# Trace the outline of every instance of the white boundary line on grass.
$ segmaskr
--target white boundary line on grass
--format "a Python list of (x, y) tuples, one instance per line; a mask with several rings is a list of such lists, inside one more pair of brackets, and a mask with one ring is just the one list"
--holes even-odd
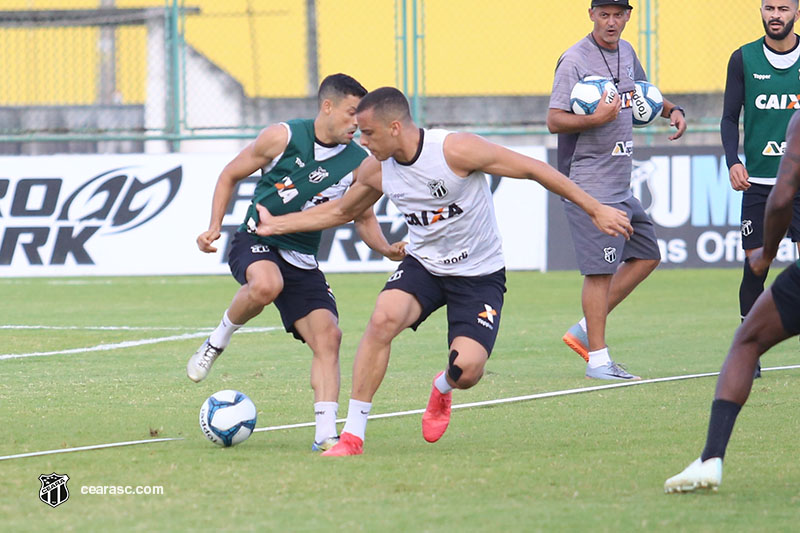
[[(132, 341), (123, 341), (118, 343), (104, 344), (89, 347), (43, 352), (37, 352), (18, 354), (0, 354), (0, 360), (45, 356), (71, 354), (113, 350), (165, 342), (205, 337), (209, 336), (210, 330), (207, 329), (184, 334), (171, 336), (136, 340)], [(250, 328), (241, 328), (238, 332), (247, 333), (266, 332), (278, 330), (278, 327), (252, 327)], [(85, 328), (88, 329), (97, 329), (95, 328)]]
[[(590, 392), (648, 384), (659, 383), (715, 376), (720, 372), (711, 372), (633, 381), (629, 381), (604, 385), (563, 390), (506, 398), (461, 404), (452, 405), (452, 409), (457, 409), (495, 405)], [(97, 449), (101, 449), (128, 445), (141, 444), (169, 441), (184, 440), (183, 438), (162, 438), (95, 445), (4, 456), (0, 456), (0, 461), (28, 457)], [(302, 423), (276, 426), (255, 429), (253, 433), (308, 427), (313, 427), (315, 422)], [(389, 413), (370, 415), (368, 419), (376, 419), (396, 417), (424, 413), (424, 409), (411, 410)], [(769, 371), (800, 369), (800, 365), (789, 365), (777, 367), (762, 368), (762, 372)], [(347, 419), (337, 419), (337, 423), (343, 422)]]
[(43, 451), (4, 456), (0, 457), (0, 461), (5, 460), (39, 456), (80, 451), (94, 450), (132, 445), (153, 443), (180, 440), (185, 440), (182, 438), (160, 438), (158, 439), (150, 439), (103, 444), (61, 449)]

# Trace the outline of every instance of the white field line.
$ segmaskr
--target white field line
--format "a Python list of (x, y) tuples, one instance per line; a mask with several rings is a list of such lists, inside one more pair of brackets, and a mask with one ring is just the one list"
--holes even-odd
[[(172, 341), (182, 340), (205, 337), (209, 335), (208, 329), (185, 334), (129, 341), (107, 344), (102, 344), (89, 347), (60, 350), (44, 352), (37, 352), (18, 354), (0, 354), (0, 360), (57, 355), (62, 355), (114, 350)], [(249, 328), (242, 328), (238, 331), (245, 333), (267, 332), (281, 329), (277, 327), (251, 327)]]
[(0, 330), (66, 330), (70, 331), (74, 330), (97, 331), (198, 331), (203, 330), (212, 331), (214, 328), (180, 327), (122, 326), (61, 326), (39, 325), (0, 325)]
[[(720, 372), (712, 372), (633, 381), (629, 381), (604, 385), (563, 390), (506, 398), (454, 405), (451, 409), (457, 409), (495, 405), (583, 393), (649, 384), (660, 383), (706, 377), (717, 376)], [(0, 456), (0, 461), (20, 458), (78, 451), (101, 449), (134, 444), (142, 444), (185, 439), (181, 438), (162, 438), (87, 446), (44, 451), (4, 456)], [(314, 426), (315, 422), (301, 423), (260, 428), (256, 428), (253, 432), (261, 432), (310, 427)], [(377, 419), (404, 416), (423, 413), (424, 409), (411, 410), (389, 413), (370, 415), (368, 419)], [(761, 372), (800, 369), (800, 365), (790, 365), (777, 367), (763, 368)], [(343, 422), (347, 419), (338, 419), (337, 423)]]
[(184, 438), (161, 438), (159, 439), (150, 439), (103, 444), (69, 448), (26, 453), (4, 456), (0, 457), (0, 461), (5, 460), (22, 458), (49, 455), (79, 451), (93, 450), (132, 445), (153, 443), (180, 440)]

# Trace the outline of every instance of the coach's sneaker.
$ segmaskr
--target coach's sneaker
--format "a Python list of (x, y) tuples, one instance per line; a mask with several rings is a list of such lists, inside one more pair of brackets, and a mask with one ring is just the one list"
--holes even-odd
[(187, 374), (190, 379), (195, 382), (199, 382), (206, 378), (215, 360), (224, 350), (211, 345), (207, 338), (200, 347), (190, 359), (187, 364)]
[[(443, 394), (438, 390), (434, 383), (426, 409), (422, 417), (422, 432), (425, 440), (432, 443), (438, 441), (445, 432), (449, 424), (451, 411), (452, 393)], [(434, 382), (443, 372), (436, 376)]]
[(589, 345), (587, 332), (581, 327), (580, 323), (576, 323), (565, 333), (562, 339), (567, 345), (577, 353), (588, 363), (589, 359), (588, 346)]
[(699, 489), (703, 489), (717, 491), (722, 479), (722, 459), (718, 457), (713, 457), (703, 461), (699, 457), (680, 473), (666, 480), (664, 487), (665, 493), (676, 493), (691, 492)]
[(334, 446), (339, 442), (339, 436), (334, 436), (326, 439), (320, 442), (315, 441), (312, 445), (312, 451), (319, 451), (324, 452), (330, 449)]
[(641, 380), (639, 376), (632, 375), (613, 361), (610, 361), (604, 365), (593, 368), (587, 365), (585, 376), (588, 378), (610, 380)]
[(326, 451), (325, 451), (320, 455), (329, 457), (336, 456), (344, 456), (361, 455), (363, 452), (363, 440), (360, 438), (348, 432), (343, 432), (340, 436), (337, 443), (332, 447)]

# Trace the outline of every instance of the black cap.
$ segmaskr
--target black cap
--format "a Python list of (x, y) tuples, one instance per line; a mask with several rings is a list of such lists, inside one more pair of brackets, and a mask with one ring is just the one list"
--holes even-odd
[(634, 8), (630, 5), (629, 0), (592, 0), (591, 5), (592, 8), (599, 6), (610, 5), (615, 5), (627, 8), (627, 9), (631, 10)]

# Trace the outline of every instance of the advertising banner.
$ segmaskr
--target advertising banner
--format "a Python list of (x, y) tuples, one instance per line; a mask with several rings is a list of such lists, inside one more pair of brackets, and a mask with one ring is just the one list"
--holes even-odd
[[(740, 267), (744, 259), (744, 252), (741, 247), (741, 201), (742, 193), (731, 188), (722, 147), (669, 147), (665, 148), (636, 148), (634, 155), (631, 188), (655, 224), (662, 260), (661, 268), (688, 267), (697, 268), (720, 267)], [(577, 269), (569, 228), (560, 199), (549, 193), (548, 204), (547, 270)], [(796, 258), (796, 247), (786, 238), (782, 241), (776, 261), (776, 266), (785, 266)], [(548, 152), (550, 162), (556, 162), (555, 149)]]
[[(223, 221), (223, 229), (216, 254), (200, 253), (194, 239), (208, 227), (213, 191), (220, 172), (234, 154), (185, 154), (135, 155), (75, 155), (0, 157), (0, 276), (162, 275), (169, 274), (228, 274), (227, 246), (244, 217), (258, 179), (254, 175), (238, 184)], [(512, 269), (544, 269), (546, 194), (535, 182), (488, 177), (494, 195), (497, 218), (504, 241), (507, 265)], [(358, 237), (352, 224), (324, 231), (318, 258), (324, 272), (392, 271), (396, 264), (371, 251)], [(383, 230), (390, 242), (406, 239), (405, 219), (384, 197), (374, 206)], [(546, 154), (544, 148), (537, 147), (518, 150), (544, 160)]]

